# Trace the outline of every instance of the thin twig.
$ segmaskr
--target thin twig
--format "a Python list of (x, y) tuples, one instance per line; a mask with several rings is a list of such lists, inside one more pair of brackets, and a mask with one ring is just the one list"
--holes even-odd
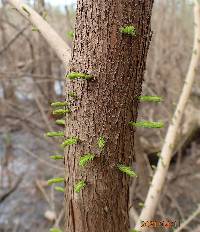
[(179, 232), (183, 229), (197, 216), (198, 216), (199, 213), (200, 215), (200, 204), (197, 209), (196, 209), (194, 213), (193, 212), (191, 216), (190, 214), (190, 217), (180, 225), (181, 226), (174, 231), (175, 232)]

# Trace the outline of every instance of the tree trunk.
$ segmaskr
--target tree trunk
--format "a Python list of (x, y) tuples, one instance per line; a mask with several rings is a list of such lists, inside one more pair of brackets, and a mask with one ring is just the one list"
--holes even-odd
[[(123, 0), (113, 1), (109, 0), (105, 1), (99, 0), (78, 0), (77, 10), (75, 34), (75, 39), (72, 56), (70, 71), (91, 74), (94, 78), (91, 80), (66, 80), (66, 96), (68, 102), (72, 99), (67, 95), (71, 91), (76, 92), (78, 97), (71, 106), (72, 113), (67, 116), (66, 123), (66, 137), (70, 137), (75, 136), (79, 138), (80, 142), (65, 149), (66, 191), (66, 218), (65, 232), (128, 232), (129, 228), (128, 208), (129, 194), (129, 186), (130, 178), (118, 170), (117, 165), (122, 164), (128, 166), (132, 166), (134, 155), (134, 130), (128, 125), (129, 121), (133, 121), (137, 119), (138, 101), (138, 97), (141, 93), (147, 53), (151, 37), (151, 28), (150, 23), (153, 0)], [(79, 167), (79, 160), (80, 156), (87, 153), (91, 153), (95, 154), (95, 159), (89, 163), (85, 168)], [(128, 26), (132, 25), (136, 28), (137, 36), (131, 36), (120, 32), (120, 27)], [(74, 192), (74, 186), (80, 180), (86, 180), (86, 187), (79, 193)], [(104, 136), (106, 143), (105, 149), (101, 150), (97, 147), (97, 142), (100, 136)]]

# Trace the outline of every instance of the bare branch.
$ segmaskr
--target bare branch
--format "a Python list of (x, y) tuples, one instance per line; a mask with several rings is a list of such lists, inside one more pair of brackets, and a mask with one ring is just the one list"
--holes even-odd
[(18, 11), (36, 27), (40, 32), (49, 44), (51, 48), (52, 48), (63, 63), (67, 69), (69, 61), (71, 58), (71, 50), (70, 48), (65, 42), (55, 31), (39, 14), (30, 7), (22, 2), (21, 0), (7, 0), (8, 3), (15, 7), (17, 11)]
[(167, 174), (170, 162), (177, 133), (180, 127), (181, 121), (186, 104), (188, 99), (191, 92), (192, 86), (197, 68), (200, 55), (200, 5), (199, 0), (195, 0), (194, 9), (194, 39), (193, 52), (191, 60), (186, 78), (181, 95), (174, 114), (172, 120), (171, 124), (170, 124), (166, 135), (165, 140), (160, 156), (157, 168), (153, 178), (152, 183), (148, 192), (147, 197), (144, 204), (144, 207), (141, 213), (135, 229), (144, 232), (148, 230), (148, 228), (141, 228), (141, 221), (149, 220), (153, 218), (159, 201), (160, 196)]

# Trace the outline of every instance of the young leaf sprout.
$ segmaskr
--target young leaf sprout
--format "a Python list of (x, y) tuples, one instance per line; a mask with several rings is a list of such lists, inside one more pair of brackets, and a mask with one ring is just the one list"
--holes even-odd
[(162, 122), (154, 122), (144, 121), (132, 122), (133, 121), (129, 122), (129, 125), (135, 127), (151, 128), (162, 128), (164, 127), (164, 123)]
[(52, 228), (51, 227), (50, 232), (61, 232), (63, 231), (57, 228)]
[(55, 156), (50, 156), (51, 159), (55, 160), (59, 160), (64, 159), (64, 156), (60, 155), (53, 155)]
[(162, 97), (156, 96), (140, 96), (138, 99), (142, 102), (161, 102), (163, 100)]
[(66, 139), (61, 145), (63, 148), (68, 146), (73, 145), (78, 143), (79, 139), (75, 137), (69, 137), (71, 138)]
[(65, 76), (71, 80), (79, 79), (88, 80), (92, 79), (92, 76), (88, 74), (76, 72), (73, 72), (69, 73)]
[(121, 33), (124, 34), (131, 36), (136, 36), (136, 30), (134, 26), (127, 26), (125, 27), (121, 27), (120, 30)]
[(117, 166), (120, 171), (127, 174), (128, 175), (132, 177), (137, 177), (137, 174), (131, 169), (133, 168), (120, 164)]
[(143, 202), (139, 202), (138, 206), (139, 204), (139, 207), (144, 208), (144, 206), (145, 206)]
[(85, 181), (82, 180), (80, 181), (76, 184), (75, 185), (74, 189), (76, 193), (79, 193), (86, 185)]
[(31, 15), (29, 11), (27, 10), (25, 6), (22, 6), (23, 11), (26, 12), (29, 17)]
[(39, 29), (37, 27), (33, 26), (32, 29), (33, 32), (39, 32)]
[(74, 37), (74, 32), (72, 31), (68, 31), (67, 33), (67, 37), (71, 39), (75, 38)]
[(53, 178), (49, 180), (48, 181), (48, 185), (51, 185), (55, 183), (60, 183), (64, 182), (65, 178), (64, 180), (64, 177), (55, 177), (57, 178)]
[(63, 120), (59, 119), (61, 120), (56, 120), (56, 124), (59, 125), (63, 125), (64, 127), (65, 123), (65, 120)]
[(97, 143), (99, 148), (101, 149), (99, 150), (103, 150), (106, 144), (105, 138), (102, 136), (100, 136)]
[(79, 164), (82, 168), (83, 167), (87, 165), (88, 163), (88, 162), (92, 161), (95, 157), (95, 155), (90, 153), (89, 153), (87, 154), (86, 154), (80, 157)]
[(77, 97), (77, 93), (75, 92), (70, 92), (67, 94), (71, 97), (76, 99)]
[(63, 115), (67, 113), (71, 113), (71, 110), (69, 109), (58, 109), (53, 111), (53, 115)]
[(59, 131), (57, 132), (49, 132), (45, 134), (47, 137), (64, 137), (65, 133), (64, 135), (64, 132)]
[(54, 189), (59, 192), (65, 193), (64, 192), (64, 188), (62, 187), (56, 186)]
[(52, 105), (50, 106), (55, 107), (61, 107), (68, 106), (68, 102), (54, 102), (50, 104)]

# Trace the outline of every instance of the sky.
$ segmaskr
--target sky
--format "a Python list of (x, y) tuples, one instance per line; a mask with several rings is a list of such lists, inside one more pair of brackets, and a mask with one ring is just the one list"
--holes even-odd
[(76, 3), (76, 0), (46, 0), (46, 2), (48, 2), (55, 6), (63, 6), (67, 4), (71, 4)]

